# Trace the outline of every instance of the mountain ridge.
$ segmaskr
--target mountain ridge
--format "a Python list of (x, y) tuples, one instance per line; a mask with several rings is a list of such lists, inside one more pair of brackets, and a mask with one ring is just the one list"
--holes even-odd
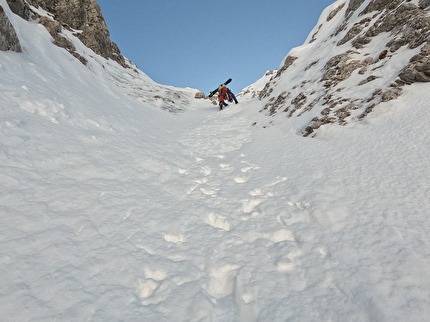
[[(289, 119), (294, 116), (306, 119), (297, 132), (307, 136), (314, 136), (321, 125), (336, 123), (345, 126), (348, 122), (360, 121), (381, 103), (395, 99), (402, 94), (402, 87), (417, 82), (430, 82), (430, 63), (429, 54), (430, 20), (428, 12), (429, 1), (381, 0), (361, 0), (343, 1), (339, 0), (325, 10), (303, 46), (292, 49), (281, 64), (275, 75), (261, 88), (253, 90), (253, 97), (257, 96), (264, 106), (261, 111), (271, 117), (283, 111)], [(303, 60), (303, 58), (313, 57), (312, 61)]]

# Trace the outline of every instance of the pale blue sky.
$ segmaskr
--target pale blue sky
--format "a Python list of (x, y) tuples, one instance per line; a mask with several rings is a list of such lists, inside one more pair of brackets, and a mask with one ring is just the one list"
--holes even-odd
[(304, 43), (310, 32), (316, 24), (322, 11), (336, 0), (208, 0), (97, 0), (110, 30), (112, 40), (118, 44), (124, 56), (131, 60), (144, 72), (158, 83), (180, 87), (190, 87), (199, 89), (207, 93), (229, 78), (234, 78), (229, 88), (237, 92), (258, 79), (268, 70), (278, 68), (283, 59), (291, 49)]

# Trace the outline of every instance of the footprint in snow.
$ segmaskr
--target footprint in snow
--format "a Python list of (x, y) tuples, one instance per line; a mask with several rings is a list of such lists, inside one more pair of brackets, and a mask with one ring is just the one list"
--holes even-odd
[(139, 296), (143, 304), (143, 301), (153, 296), (156, 291), (159, 287), (160, 285), (161, 284), (151, 279), (146, 279), (144, 280), (139, 280), (138, 290)]
[(243, 212), (249, 214), (253, 212), (256, 207), (260, 205), (263, 201), (263, 199), (255, 198), (256, 199), (244, 200), (242, 202), (242, 208)]
[(220, 299), (232, 294), (235, 289), (235, 280), (237, 276), (240, 266), (232, 264), (228, 264), (218, 267), (211, 267), (208, 272), (208, 282), (205, 288), (210, 296), (216, 299)]
[(219, 189), (211, 189), (203, 187), (200, 187), (199, 189), (204, 195), (208, 196), (213, 197), (217, 194), (218, 190)]
[(242, 174), (243, 173), (246, 173), (255, 168), (252, 166), (248, 166), (241, 169)]
[(225, 231), (229, 231), (233, 228), (233, 224), (229, 221), (226, 218), (226, 217), (214, 214), (215, 213), (210, 213), (207, 218), (206, 221), (208, 224), (217, 229), (221, 229)]
[(227, 171), (232, 169), (232, 166), (228, 164), (221, 163), (220, 165), (219, 163), (219, 166), (222, 170)]
[(170, 243), (177, 244), (181, 244), (186, 242), (187, 241), (187, 237), (185, 235), (181, 234), (164, 234), (164, 240)]
[(201, 168), (201, 173), (202, 173), (206, 176), (210, 176), (212, 173), (212, 168), (208, 166), (205, 166)]
[(184, 169), (179, 169), (178, 172), (180, 175), (188, 175), (189, 174), (188, 170)]
[(162, 286), (163, 282), (167, 279), (168, 275), (167, 271), (163, 269), (154, 269), (149, 267), (145, 267), (144, 272), (145, 278), (139, 279), (138, 282), (137, 289), (138, 295), (141, 301), (142, 305), (146, 305), (157, 304), (164, 300), (157, 295), (157, 290)]
[(240, 184), (248, 182), (249, 178), (250, 177), (235, 177), (234, 180), (236, 183)]

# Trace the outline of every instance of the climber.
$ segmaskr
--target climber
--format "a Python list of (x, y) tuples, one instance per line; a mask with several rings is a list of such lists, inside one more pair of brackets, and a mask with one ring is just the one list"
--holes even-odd
[(228, 105), (225, 101), (233, 102), (234, 100), (235, 104), (238, 104), (238, 102), (235, 96), (231, 91), (229, 88), (228, 88), (223, 84), (221, 84), (218, 89), (218, 97), (220, 110), (223, 110), (223, 107), (229, 106)]

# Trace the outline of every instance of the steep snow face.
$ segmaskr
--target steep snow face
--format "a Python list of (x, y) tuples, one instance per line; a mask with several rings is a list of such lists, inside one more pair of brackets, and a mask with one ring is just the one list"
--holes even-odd
[(293, 49), (282, 63), (278, 71), (258, 92), (262, 107), (261, 111), (269, 115), (281, 114), (274, 119), (287, 117), (300, 119), (289, 121), (298, 133), (306, 135), (315, 135), (315, 130), (324, 124), (333, 123), (344, 125), (352, 121), (361, 120), (379, 104), (396, 98), (401, 95), (403, 86), (415, 82), (430, 82), (429, 63), (429, 52), (430, 18), (425, 10), (426, 6), (423, 2), (398, 0), (354, 0), (349, 1), (339, 0), (327, 8), (322, 14), (318, 23), (303, 46)]

